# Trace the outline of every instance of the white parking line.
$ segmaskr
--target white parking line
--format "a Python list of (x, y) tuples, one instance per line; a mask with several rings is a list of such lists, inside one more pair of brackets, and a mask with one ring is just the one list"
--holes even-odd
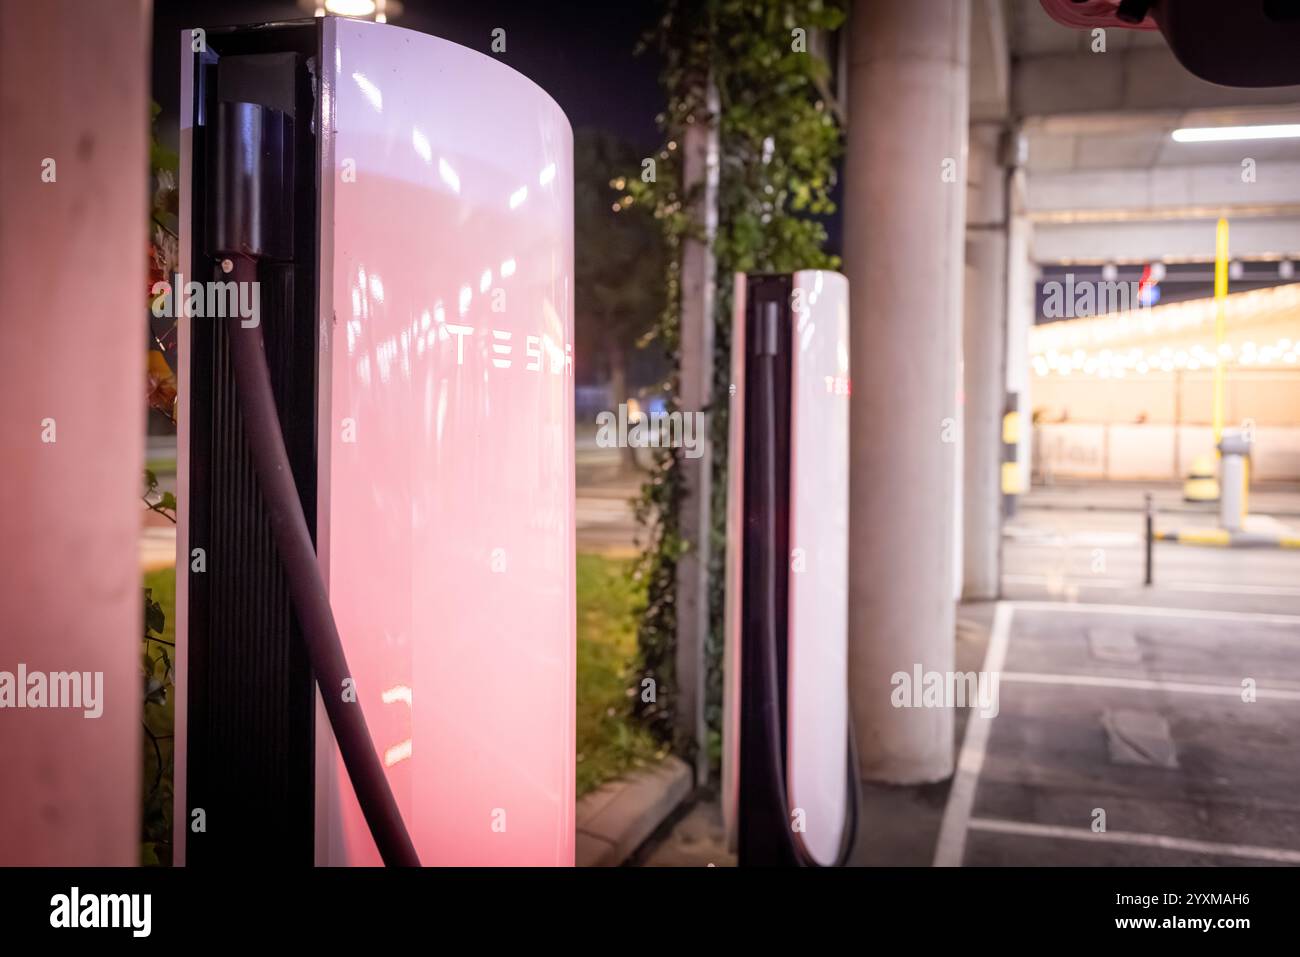
[(1141, 833), (1116, 831), (1094, 832), (1087, 828), (1064, 827), (985, 818), (973, 818), (968, 822), (971, 830), (1031, 837), (1062, 839), (1151, 847), (1170, 850), (1267, 861), (1278, 863), (1300, 864), (1300, 851), (1249, 845), (1227, 844)]
[[(977, 787), (987, 751), (993, 720), (972, 715), (968, 721), (936, 847), (933, 866), (962, 866), (968, 831), (975, 830), (1080, 840), (1091, 839), (1168, 849), (1300, 864), (1300, 851), (1244, 845), (1223, 844), (1129, 832), (1094, 832), (1086, 828), (1070, 828), (972, 817)], [(1024, 683), (1071, 684), (1239, 696), (1241, 688), (1184, 682), (1018, 672), (1003, 673), (1015, 611), (1071, 612), (1227, 621), (1243, 621), (1270, 624), (1300, 625), (1300, 615), (1040, 601), (1001, 601), (997, 604), (983, 667), (985, 673), (1000, 673), (1001, 680)], [(1300, 702), (1300, 692), (1286, 689), (1256, 689), (1257, 696)]]
[(1144, 540), (1142, 535), (1133, 532), (1113, 531), (1099, 531), (1064, 533), (1042, 528), (1009, 527), (1002, 532), (1004, 539), (1019, 545), (1038, 545), (1058, 547), (1122, 547), (1142, 544)]
[[(961, 865), (964, 854), (967, 830), (973, 808), (976, 789), (983, 764), (993, 721), (972, 713), (968, 719), (963, 742), (943, 818), (933, 862), (934, 866), (956, 867)], [(984, 663), (984, 674), (1000, 673), (1005, 662), (1011, 623), (1015, 608), (1013, 603), (999, 602), (996, 607)]]
[(1032, 601), (1013, 601), (1016, 610), (1054, 612), (1078, 612), (1156, 617), (1177, 617), (1227, 621), (1247, 621), (1268, 624), (1300, 625), (1300, 615), (1294, 615), (1250, 612), (1216, 611), (1188, 608), (1177, 608), (1118, 605), (1070, 602)]
[[(1243, 690), (1240, 686), (1210, 684), (1103, 676), (1015, 672), (1002, 672), (1000, 682), (1015, 682), (1033, 684), (1120, 688), (1135, 690), (1177, 692), (1240, 698)], [(1300, 690), (1255, 688), (1256, 698), (1267, 698), (1279, 700), (1300, 702)]]
[[(1186, 582), (1158, 582), (1153, 588), (1164, 590), (1206, 593), (1290, 597), (1300, 597), (1300, 588), (1284, 586)], [(1088, 576), (1061, 577), (1054, 579), (1047, 576), (1004, 574), (1002, 579), (1005, 584), (1024, 585), (1041, 585), (1045, 587), (1055, 583), (1072, 584), (1082, 588), (1137, 589), (1145, 587), (1140, 582), (1117, 579), (1095, 578)]]

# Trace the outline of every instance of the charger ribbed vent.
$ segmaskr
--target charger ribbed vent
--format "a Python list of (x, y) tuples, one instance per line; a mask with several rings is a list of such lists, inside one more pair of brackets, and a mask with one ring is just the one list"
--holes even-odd
[[(193, 404), (191, 491), (194, 501), (190, 546), (205, 548), (207, 571), (190, 575), (190, 700), (188, 805), (205, 809), (208, 833), (187, 835), (187, 862), (194, 865), (234, 862), (253, 852), (262, 861), (309, 863), (313, 856), (312, 800), (313, 682), (242, 428), (224, 319), (195, 322), (195, 378)], [(304, 384), (285, 341), (286, 328), (266, 327), (268, 357), (281, 409), (292, 408)], [(284, 283), (263, 284), (263, 307), (284, 303)], [(297, 456), (295, 475), (310, 474), (315, 465)], [(306, 503), (309, 516), (314, 512), (314, 493)], [(211, 370), (200, 377), (203, 364)]]
[[(315, 837), (314, 722), (316, 701), (314, 681), (244, 435), (229, 351), (228, 325), (240, 319), (192, 318), (188, 384), (190, 435), (189, 454), (189, 546), (206, 550), (206, 572), (188, 572), (188, 622), (186, 808), (177, 810), (176, 830), (184, 828), (187, 866), (313, 864)], [(214, 260), (204, 248), (210, 208), (209, 162), (218, 91), (244, 98), (273, 91), (279, 99), (272, 106), (303, 117), (291, 127), (292, 197), (292, 261), (259, 264), (259, 312), (269, 368), (288, 455), (311, 533), (315, 535), (316, 498), (317, 238), (316, 146), (310, 121), (316, 110), (309, 62), (320, 54), (316, 23), (253, 30), (209, 31), (209, 51), (197, 60), (195, 70), (196, 115), (206, 118), (193, 127), (189, 232), (192, 280), (213, 280)], [(199, 807), (205, 811), (206, 833), (193, 833), (190, 812)]]

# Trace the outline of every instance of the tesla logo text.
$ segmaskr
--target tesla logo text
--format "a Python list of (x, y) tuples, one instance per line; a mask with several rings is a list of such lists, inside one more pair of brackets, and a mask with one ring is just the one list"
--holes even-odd
[[(572, 376), (572, 344), (566, 344), (563, 349), (547, 335), (533, 335), (521, 336), (506, 330), (488, 329), (491, 345), (491, 359), (494, 367), (504, 369), (520, 363), (525, 371), (537, 372), (548, 371), (553, 374), (567, 373)], [(465, 339), (475, 333), (476, 327), (462, 324), (445, 323), (442, 328), (456, 338), (457, 365), (464, 365)]]

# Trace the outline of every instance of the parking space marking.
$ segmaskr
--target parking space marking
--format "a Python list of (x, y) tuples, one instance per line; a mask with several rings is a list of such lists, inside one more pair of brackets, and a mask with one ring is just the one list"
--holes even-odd
[(1117, 831), (1094, 832), (1086, 828), (1036, 824), (989, 818), (972, 818), (969, 822), (969, 830), (1029, 837), (1090, 841), (1156, 848), (1160, 849), (1266, 861), (1277, 863), (1300, 864), (1300, 851), (1288, 849), (1248, 845), (1228, 844), (1142, 833)]
[(1215, 611), (1190, 608), (1173, 608), (1150, 606), (1136, 606), (1089, 603), (1040, 601), (1015, 601), (1010, 603), (1019, 611), (1061, 612), (1061, 611), (1153, 617), (1173, 617), (1225, 621), (1246, 621), (1264, 624), (1280, 624), (1300, 626), (1300, 615), (1249, 612)]
[[(1300, 850), (1229, 844), (1133, 832), (1094, 832), (1089, 829), (973, 817), (976, 792), (986, 757), (993, 721), (972, 715), (969, 719), (938, 837), (933, 866), (962, 866), (969, 831), (977, 831), (1030, 837), (1104, 841), (1119, 844), (1300, 865)], [(1043, 601), (1001, 601), (997, 604), (983, 667), (985, 673), (1000, 673), (1002, 681), (1025, 684), (1069, 685), (1240, 697), (1241, 689), (1235, 686), (1132, 678), (1003, 671), (1009, 645), (1012, 620), (1016, 611), (1074, 612), (1166, 618), (1187, 618), (1300, 626), (1300, 615)], [(1299, 690), (1256, 688), (1257, 697), (1300, 703)]]
[[(1153, 588), (1161, 590), (1286, 597), (1300, 597), (1300, 588), (1283, 586), (1186, 582), (1158, 582)], [(1068, 578), (1067, 583), (1087, 588), (1136, 589), (1144, 587), (1141, 582), (1080, 576)], [(1002, 581), (1006, 584), (1047, 586), (1059, 580), (1045, 576), (1005, 574)]]
[[(961, 866), (978, 781), (982, 768), (994, 718), (983, 718), (972, 712), (968, 720), (938, 838), (933, 865), (945, 867)], [(1015, 603), (997, 602), (983, 668), (985, 674), (1000, 673), (1005, 662), (1012, 618), (1015, 610)]]
[[(1240, 698), (1243, 689), (1239, 686), (1103, 676), (1037, 673), (1029, 672), (1002, 672), (1000, 682), (1015, 682), (1029, 684), (1058, 685), (1117, 688), (1147, 691), (1162, 691), (1222, 696)], [(1254, 691), (1257, 698), (1268, 698), (1284, 701), (1300, 702), (1300, 690), (1262, 688), (1258, 687)]]

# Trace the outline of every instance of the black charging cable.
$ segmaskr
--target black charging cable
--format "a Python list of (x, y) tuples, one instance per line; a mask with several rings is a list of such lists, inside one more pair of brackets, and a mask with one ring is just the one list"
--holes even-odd
[[(274, 538), (283, 566), (309, 657), (331, 725), (358, 802), (385, 866), (421, 866), (418, 856), (374, 746), (359, 702), (344, 700), (344, 689), (350, 673), (285, 447), (269, 373), (260, 324), (246, 328), (234, 319), (228, 321), (227, 331), (242, 420)], [(257, 277), (257, 260), (234, 255), (225, 261), (232, 267), (222, 278), (239, 282), (254, 282)]]

